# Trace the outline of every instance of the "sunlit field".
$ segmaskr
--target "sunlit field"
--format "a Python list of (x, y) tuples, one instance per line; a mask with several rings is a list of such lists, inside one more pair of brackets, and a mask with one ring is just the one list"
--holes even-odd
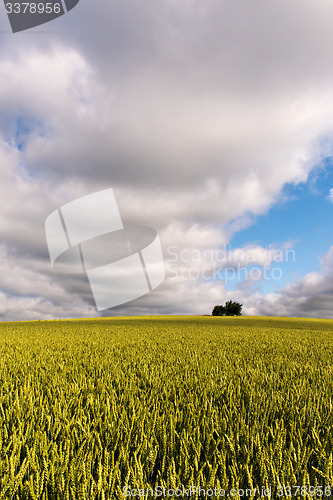
[(332, 455), (333, 447), (333, 320), (286, 319), (280, 318), (177, 316), (153, 316), (84, 320), (0, 323), (0, 450), (0, 499), (116, 499), (148, 497), (170, 497), (190, 489), (191, 499), (204, 498), (203, 492), (216, 491), (213, 496), (239, 498), (329, 497), (331, 485), (333, 490)]

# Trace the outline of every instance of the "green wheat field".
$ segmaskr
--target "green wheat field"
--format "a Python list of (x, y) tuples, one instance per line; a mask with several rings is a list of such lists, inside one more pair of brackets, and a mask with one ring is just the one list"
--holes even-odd
[[(332, 456), (333, 448), (333, 320), (239, 317), (171, 316), (117, 317), (104, 319), (0, 323), (0, 499), (20, 500), (24, 499), (109, 499), (142, 498), (143, 490), (159, 487), (168, 490), (193, 487), (225, 489), (225, 499), (233, 487), (237, 490), (236, 499), (245, 498), (238, 490), (272, 488), (266, 495), (252, 492), (247, 498), (279, 498), (284, 497), (327, 498), (333, 482)], [(198, 492), (191, 495), (192, 500), (204, 497)]]

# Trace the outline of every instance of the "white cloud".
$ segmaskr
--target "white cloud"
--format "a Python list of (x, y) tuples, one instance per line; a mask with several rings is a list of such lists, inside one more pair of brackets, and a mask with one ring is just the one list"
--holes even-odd
[[(74, 11), (53, 23), (54, 32), (36, 37), (25, 34), (5, 37), (0, 52), (0, 172), (1, 184), (0, 238), (4, 245), (1, 263), (0, 287), (9, 298), (1, 300), (4, 317), (14, 317), (15, 299), (22, 305), (25, 297), (38, 297), (26, 301), (26, 314), (65, 315), (70, 311), (76, 316), (81, 307), (79, 297), (91, 308), (84, 284), (50, 273), (44, 233), (44, 219), (57, 207), (84, 194), (113, 186), (124, 223), (154, 226), (158, 230), (165, 251), (172, 245), (192, 251), (216, 250), (230, 240), (233, 231), (240, 230), (252, 223), (256, 215), (265, 213), (278, 200), (284, 184), (306, 182), (309, 173), (325, 154), (322, 137), (331, 137), (333, 128), (333, 68), (328, 64), (333, 38), (330, 20), (333, 14), (333, 4), (327, 0), (315, 4), (307, 0), (290, 3), (256, 0), (252, 2), (209, 0), (205, 2), (135, 0), (130, 3), (80, 3)], [(157, 291), (117, 311), (172, 312), (204, 310), (228, 298), (228, 293), (221, 282), (209, 282), (199, 276), (198, 280), (169, 277)], [(328, 298), (326, 272), (314, 273), (281, 294), (245, 296), (241, 289), (237, 295), (247, 299), (247, 310), (275, 313), (279, 303), (282, 311), (294, 311), (286, 298), (298, 292), (299, 314), (305, 302), (321, 294)], [(252, 251), (252, 261), (260, 265), (269, 265), (274, 257), (267, 248), (250, 246), (233, 252), (237, 262), (244, 264)], [(213, 263), (195, 263), (197, 272), (213, 271)], [(189, 263), (182, 263), (178, 270), (190, 271)], [(17, 148), (19, 140), (25, 142), (21, 152)], [(65, 307), (75, 295), (73, 306)], [(12, 271), (16, 284), (9, 279)], [(328, 197), (333, 201), (332, 188)]]
[(288, 284), (282, 289), (275, 293), (267, 294), (255, 294), (244, 299), (245, 306), (244, 311), (249, 314), (264, 315), (314, 317), (320, 317), (333, 318), (333, 245), (326, 254), (322, 257), (320, 270), (309, 273), (292, 284)]
[(333, 203), (333, 189), (332, 187), (329, 191), (329, 197), (328, 195), (329, 200)]

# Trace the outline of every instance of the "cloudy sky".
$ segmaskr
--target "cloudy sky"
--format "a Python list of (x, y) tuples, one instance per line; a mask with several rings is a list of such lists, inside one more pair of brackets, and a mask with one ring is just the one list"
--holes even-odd
[[(333, 213), (333, 29), (333, 3), (329, 0), (249, 0), (125, 0), (81, 0), (73, 10), (51, 22), (13, 35), (3, 3), (0, 7), (0, 320), (19, 320), (147, 314), (210, 314), (213, 306), (230, 299), (242, 302), (244, 314), (333, 318), (333, 235), (331, 225)], [(60, 274), (51, 266), (45, 234), (45, 218), (57, 208), (77, 198), (112, 187), (124, 225), (151, 226), (158, 231), (165, 261), (166, 279), (155, 291), (128, 303), (98, 314), (85, 276)]]

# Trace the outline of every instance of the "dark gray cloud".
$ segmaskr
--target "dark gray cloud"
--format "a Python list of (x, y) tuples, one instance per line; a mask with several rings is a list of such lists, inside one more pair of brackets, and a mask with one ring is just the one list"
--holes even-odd
[[(285, 183), (306, 181), (308, 174), (325, 154), (322, 137), (332, 137), (333, 123), (333, 69), (330, 63), (333, 44), (331, 24), (333, 4), (326, 0), (315, 3), (305, 0), (295, 2), (254, 0), (249, 3), (237, 0), (177, 1), (134, 0), (121, 2), (81, 0), (77, 7), (63, 17), (29, 32), (10, 34), (5, 14), (0, 18), (0, 126), (1, 186), (0, 239), (4, 246), (0, 287), (3, 292), (3, 317), (15, 318), (15, 299), (20, 318), (42, 317), (92, 315), (91, 298), (85, 282), (50, 272), (43, 221), (54, 209), (71, 200), (99, 189), (113, 187), (125, 223), (151, 225), (158, 230), (166, 253), (169, 246), (216, 249), (232, 236), (224, 226), (232, 220), (234, 230), (240, 230), (251, 222), (257, 214), (264, 213), (277, 201)], [(181, 265), (176, 278), (168, 277), (157, 291), (117, 310), (113, 313), (154, 312), (206, 312), (212, 303), (229, 297), (223, 283), (180, 277)], [(306, 289), (303, 283), (266, 298), (255, 293), (249, 302), (248, 313), (275, 314), (277, 305), (288, 314), (329, 314), (327, 307), (331, 292), (321, 290), (318, 284)], [(14, 287), (10, 283), (10, 273), (15, 261), (18, 270), (30, 269)], [(330, 265), (323, 270), (323, 276), (330, 276)], [(294, 293), (298, 298), (290, 307), (289, 300)]]

